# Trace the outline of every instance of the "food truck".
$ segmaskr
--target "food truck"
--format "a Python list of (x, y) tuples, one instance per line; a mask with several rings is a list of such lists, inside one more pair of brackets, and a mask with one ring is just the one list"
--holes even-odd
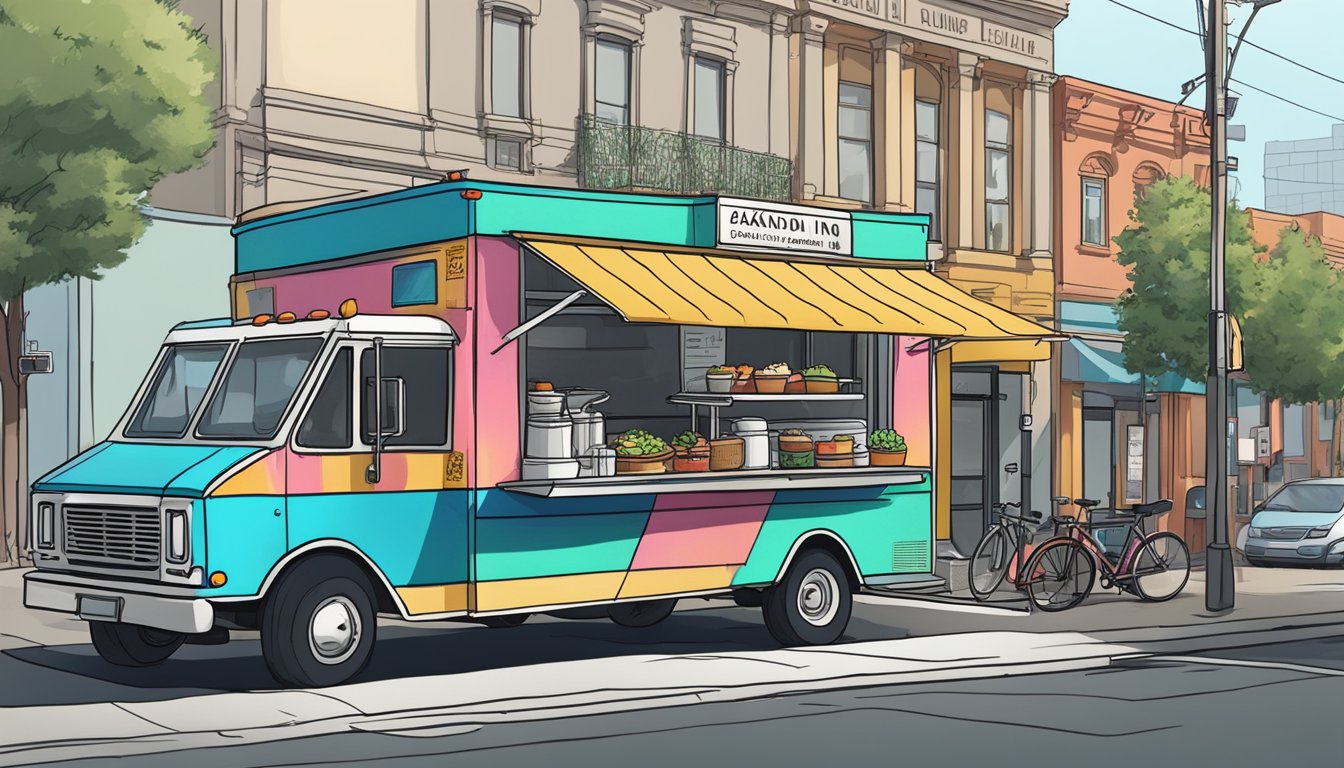
[(842, 637), (856, 591), (930, 582), (934, 555), (934, 457), (938, 354), (950, 344), (1046, 343), (1053, 332), (955, 289), (930, 270), (926, 217), (726, 198), (583, 191), (475, 181), (455, 173), (451, 180), (375, 196), (243, 217), (236, 228), (231, 318), (183, 323), (172, 329), (139, 391), (109, 438), (34, 483), (25, 605), (87, 619), (96, 652), (115, 665), (146, 666), (164, 661), (184, 643), (225, 642), (230, 630), (259, 630), (264, 658), (277, 680), (292, 686), (334, 685), (359, 673), (372, 654), (378, 616), (511, 627), (536, 614), (609, 619), (639, 628), (667, 619), (680, 598), (728, 599), (761, 609), (769, 632), (784, 645), (827, 644)]

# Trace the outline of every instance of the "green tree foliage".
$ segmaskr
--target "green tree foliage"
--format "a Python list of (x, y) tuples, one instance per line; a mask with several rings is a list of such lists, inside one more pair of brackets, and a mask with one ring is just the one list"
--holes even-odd
[(1329, 264), (1319, 240), (1285, 228), (1265, 263), (1257, 265), (1258, 301), (1242, 322), (1247, 372), (1256, 390), (1294, 404), (1338, 399), (1344, 390), (1344, 275)]
[[(1203, 382), (1208, 372), (1208, 336), (1210, 213), (1209, 193), (1185, 177), (1170, 177), (1153, 183), (1129, 215), (1133, 224), (1113, 239), (1120, 247), (1118, 262), (1128, 268), (1133, 288), (1118, 300), (1119, 329), (1126, 334), (1124, 345), (1126, 365), (1131, 372), (1153, 377), (1172, 370), (1191, 380)], [(1225, 279), (1228, 309), (1240, 319), (1257, 299), (1255, 257), (1265, 249), (1253, 241), (1247, 215), (1229, 206), (1227, 222)]]
[(3, 486), (0, 490), (0, 563), (13, 561), (18, 545), (17, 524), (21, 456), (26, 449), (20, 427), (26, 402), (24, 382), (17, 367), (24, 322), (23, 295), (27, 289), (72, 277), (97, 278), (126, 259), (125, 251), (143, 234), (146, 224), (138, 202), (161, 178), (196, 166), (212, 144), (211, 108), (204, 94), (214, 76), (214, 57), (188, 17), (171, 2), (139, 0), (0, 0), (0, 177), (0, 395), (3, 401)]

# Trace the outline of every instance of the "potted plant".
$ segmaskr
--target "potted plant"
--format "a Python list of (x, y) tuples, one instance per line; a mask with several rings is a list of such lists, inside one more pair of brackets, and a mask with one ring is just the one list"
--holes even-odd
[(737, 368), (725, 366), (714, 366), (708, 369), (705, 377), (708, 392), (715, 393), (728, 393), (732, 391), (733, 384), (737, 377)]
[(906, 457), (907, 447), (903, 437), (892, 429), (883, 429), (875, 431), (869, 438), (868, 443), (871, 466), (904, 466)]
[(675, 436), (671, 442), (675, 453), (673, 460), (673, 471), (678, 472), (695, 472), (708, 471), (710, 467), (710, 446), (708, 441), (699, 434), (688, 431)]
[(838, 375), (833, 369), (826, 365), (817, 364), (806, 368), (802, 372), (806, 392), (810, 394), (833, 394), (839, 391)]
[(613, 444), (616, 454), (616, 470), (618, 474), (647, 474), (666, 472), (668, 461), (674, 454), (665, 441), (642, 429), (632, 429), (614, 438)]

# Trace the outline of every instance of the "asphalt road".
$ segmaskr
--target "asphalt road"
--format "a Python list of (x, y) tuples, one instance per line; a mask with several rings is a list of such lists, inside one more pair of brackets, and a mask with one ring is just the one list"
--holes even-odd
[[(550, 721), (394, 733), (351, 733), (282, 742), (128, 758), (143, 768), (290, 766), (541, 766), (795, 766), (836, 765), (838, 760), (854, 766), (1025, 766), (1338, 765), (1342, 757), (1338, 702), (1344, 694), (1344, 638), (1243, 648), (1200, 657), (1133, 659), (1102, 670), (968, 681), (844, 690), (728, 704), (715, 704)], [(111, 761), (83, 760), (60, 765), (95, 766)]]

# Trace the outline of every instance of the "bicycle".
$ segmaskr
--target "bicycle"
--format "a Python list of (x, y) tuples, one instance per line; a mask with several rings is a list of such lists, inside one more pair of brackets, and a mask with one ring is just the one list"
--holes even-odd
[[(1128, 514), (1095, 526), (1072, 518), (1061, 518), (1056, 522), (1065, 532), (1040, 545), (1027, 563), (1025, 571), (1033, 576), (1026, 583), (1027, 594), (1035, 607), (1048, 612), (1061, 611), (1079, 605), (1090, 593), (1100, 569), (1102, 588), (1118, 587), (1148, 602), (1160, 602), (1171, 599), (1183, 589), (1189, 578), (1190, 564), (1188, 549), (1180, 536), (1166, 531), (1146, 535), (1141, 528), (1145, 520), (1165, 514), (1173, 507), (1170, 499), (1132, 506)], [(1127, 528), (1125, 543), (1118, 556), (1109, 554), (1093, 535), (1093, 528)], [(1074, 503), (1090, 514), (1100, 502), (1088, 499), (1075, 499)]]
[[(997, 591), (1005, 579), (1009, 579), (1015, 588), (1020, 590), (1026, 585), (1019, 575), (1025, 572), (1023, 566), (1031, 550), (1031, 539), (1042, 520), (1041, 513), (1021, 512), (1021, 504), (1017, 502), (1002, 502), (991, 505), (992, 513), (997, 519), (986, 532), (978, 544), (970, 559), (968, 585), (974, 599), (984, 602)], [(1054, 497), (1056, 505), (1069, 503), (1066, 497)], [(1008, 508), (1015, 508), (1020, 512), (1015, 515), (1008, 512)], [(1058, 531), (1058, 517), (1052, 516), (1051, 520), (1056, 522)], [(1037, 523), (1037, 528), (1033, 529), (1030, 523)]]

